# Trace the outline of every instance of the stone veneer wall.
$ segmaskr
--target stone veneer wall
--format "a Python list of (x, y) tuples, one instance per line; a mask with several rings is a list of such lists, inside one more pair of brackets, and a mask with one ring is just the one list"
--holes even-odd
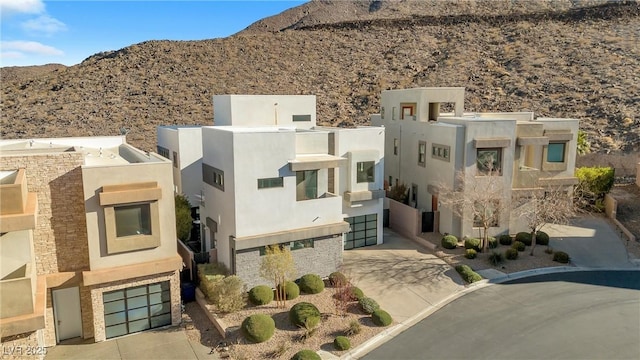
[[(342, 263), (343, 241), (342, 235), (320, 239), (314, 239), (314, 248), (305, 248), (291, 251), (298, 272), (297, 277), (311, 273), (326, 277), (332, 272), (336, 271)], [(248, 290), (254, 286), (264, 284), (273, 286), (272, 282), (260, 276), (260, 268), (262, 259), (258, 248), (241, 251), (236, 254), (236, 273), (247, 285)]]
[(181, 319), (181, 301), (179, 271), (131, 279), (93, 286), (90, 291), (93, 313), (93, 332), (95, 341), (98, 342), (106, 340), (104, 320), (104, 314), (103, 293), (128, 287), (132, 287), (165, 281), (170, 281), (172, 326), (180, 325)]

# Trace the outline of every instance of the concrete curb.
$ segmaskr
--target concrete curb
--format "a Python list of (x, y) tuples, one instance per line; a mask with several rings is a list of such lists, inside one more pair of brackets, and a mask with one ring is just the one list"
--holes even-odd
[(626, 268), (599, 268), (560, 266), (561, 267), (540, 268), (513, 273), (497, 278), (489, 280), (485, 279), (465, 286), (457, 290), (434, 305), (426, 308), (410, 318), (382, 332), (340, 357), (345, 360), (358, 359), (362, 357), (406, 330), (417, 323), (423, 320), (446, 305), (467, 294), (486, 287), (499, 284), (513, 280), (545, 274), (565, 272), (592, 271), (635, 270), (640, 272), (640, 269)]

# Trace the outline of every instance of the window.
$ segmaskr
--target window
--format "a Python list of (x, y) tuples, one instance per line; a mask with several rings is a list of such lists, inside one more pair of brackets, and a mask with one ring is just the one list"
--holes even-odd
[(177, 168), (179, 167), (178, 162), (178, 156), (177, 152), (174, 151), (173, 154), (173, 165), (176, 169)]
[(490, 227), (499, 227), (499, 204), (498, 200), (495, 200), (485, 203), (476, 202), (474, 206), (475, 209), (474, 214), (474, 218), (473, 227), (484, 227), (483, 221), (486, 221)]
[(381, 118), (384, 119), (385, 113), (385, 107), (381, 107)]
[(151, 235), (151, 225), (150, 204), (146, 203), (147, 204), (142, 204), (122, 206), (118, 206), (114, 207), (115, 214), (116, 232), (116, 237), (122, 237), (136, 235)]
[(203, 181), (208, 184), (224, 192), (224, 171), (221, 170), (203, 163)]
[(292, 121), (296, 122), (301, 121), (311, 121), (311, 115), (309, 114), (305, 115), (292, 115)]
[(350, 224), (350, 231), (345, 234), (344, 247), (345, 250), (367, 246), (376, 245), (377, 243), (377, 213), (352, 217), (344, 219)]
[(502, 148), (478, 148), (477, 151), (477, 163), (478, 175), (501, 175), (501, 170)]
[(432, 158), (448, 161), (450, 160), (449, 155), (450, 151), (450, 147), (446, 145), (433, 144), (432, 147)]
[(375, 169), (375, 161), (366, 161), (364, 162), (357, 162), (357, 183), (366, 183), (375, 182), (375, 177), (374, 173)]
[(299, 201), (314, 199), (318, 198), (318, 188), (317, 184), (318, 170), (308, 170), (306, 171), (296, 171), (296, 200)]
[(392, 107), (392, 120), (396, 120), (396, 107)]
[(394, 138), (393, 147), (393, 153), (394, 155), (398, 155), (398, 149), (399, 143), (397, 138)]
[(418, 152), (418, 165), (425, 167), (426, 165), (426, 142), (422, 141), (419, 141)]
[(157, 153), (162, 156), (166, 158), (166, 159), (170, 159), (170, 153), (169, 149), (163, 148), (165, 147), (157, 146)]
[(259, 179), (257, 180), (258, 184), (258, 189), (270, 188), (279, 187), (283, 187), (283, 177), (277, 177), (273, 178), (267, 178)]
[(547, 149), (547, 162), (557, 163), (561, 163), (565, 161), (565, 147), (566, 143), (549, 143)]
[(401, 110), (401, 119), (410, 118), (414, 120), (415, 120), (415, 116), (414, 118), (416, 108), (416, 104), (414, 103), (402, 103), (400, 104)]

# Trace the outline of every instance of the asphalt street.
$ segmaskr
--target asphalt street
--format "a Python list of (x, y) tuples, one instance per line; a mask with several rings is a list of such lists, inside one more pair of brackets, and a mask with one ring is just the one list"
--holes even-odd
[(481, 288), (452, 302), (367, 355), (362, 359), (596, 359), (640, 359), (640, 271), (609, 271), (597, 270), (539, 275)]

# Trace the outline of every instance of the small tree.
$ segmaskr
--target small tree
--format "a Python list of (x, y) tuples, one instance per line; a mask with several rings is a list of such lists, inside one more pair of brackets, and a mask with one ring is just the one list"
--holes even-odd
[(178, 193), (175, 197), (175, 208), (176, 234), (179, 239), (185, 242), (189, 237), (192, 227), (191, 206), (186, 196)]
[(587, 154), (591, 152), (590, 143), (588, 140), (587, 135), (583, 130), (579, 130), (578, 132), (577, 143), (577, 151), (578, 155), (583, 155)]
[(289, 248), (276, 245), (265, 246), (265, 256), (263, 256), (260, 269), (260, 276), (268, 280), (272, 280), (277, 293), (276, 296), (276, 303), (278, 307), (282, 308), (286, 307), (286, 303), (285, 282), (295, 276), (297, 272), (291, 252)]
[(514, 198), (513, 203), (519, 205), (514, 207), (514, 212), (527, 223), (527, 226), (531, 232), (531, 248), (530, 255), (533, 256), (536, 243), (536, 235), (546, 224), (564, 224), (568, 223), (570, 219), (574, 217), (576, 213), (572, 196), (568, 193), (567, 188), (547, 186), (533, 191), (526, 195)]

